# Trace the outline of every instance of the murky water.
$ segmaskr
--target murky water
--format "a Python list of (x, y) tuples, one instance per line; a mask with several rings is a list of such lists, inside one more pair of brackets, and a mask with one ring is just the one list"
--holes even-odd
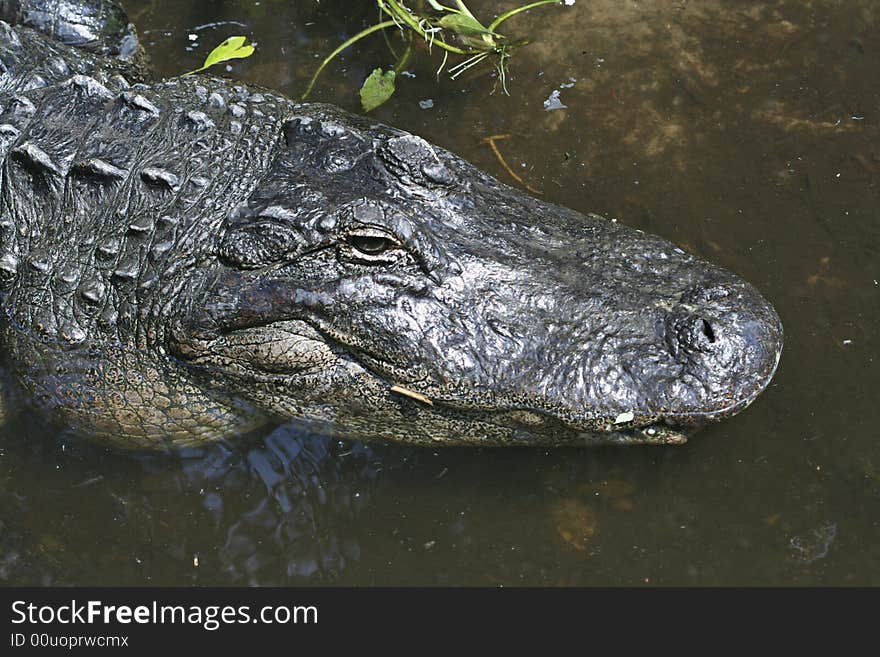
[[(550, 200), (584, 211), (597, 211), (670, 239), (750, 280), (774, 303), (786, 327), (786, 349), (774, 384), (742, 415), (699, 433), (686, 447), (603, 450), (418, 450), (317, 439), (282, 428), (236, 443), (169, 456), (135, 457), (111, 453), (65, 435), (49, 434), (26, 415), (4, 430), (0, 443), (0, 580), (4, 584), (643, 584), (880, 584), (880, 419), (878, 362), (880, 297), (880, 10), (875, 0), (708, 0), (701, 2), (579, 0), (571, 7), (547, 7), (510, 21), (508, 30), (536, 39), (511, 61), (510, 96), (494, 93), (490, 67), (476, 68), (455, 82), (433, 79), (439, 60), (417, 52), (395, 98), (375, 113), (379, 119), (424, 136), (512, 182), (484, 137), (510, 135), (496, 144), (513, 170)], [(213, 46), (232, 33), (248, 34), (260, 43), (257, 55), (234, 64), (229, 75), (298, 96), (323, 54), (376, 18), (374, 3), (336, 0), (195, 2), (130, 0), (126, 3), (161, 76), (195, 69)], [(312, 97), (357, 111), (356, 89), (373, 67), (392, 62), (380, 37), (373, 37), (330, 65)], [(511, 7), (513, 2), (469, 2), (482, 17)], [(552, 94), (565, 108), (544, 109)]]

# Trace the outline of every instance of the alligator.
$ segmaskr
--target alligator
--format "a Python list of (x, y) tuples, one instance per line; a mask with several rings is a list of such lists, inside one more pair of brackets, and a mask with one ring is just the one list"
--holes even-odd
[(167, 449), (240, 436), (270, 423), (292, 422), (317, 435), (421, 445), (597, 445), (682, 444), (696, 428), (741, 412), (768, 385), (777, 367), (784, 339), (779, 316), (757, 290), (734, 274), (687, 253), (669, 241), (603, 217), (556, 206), (503, 184), (457, 156), (411, 134), (326, 104), (302, 104), (265, 88), (205, 74), (155, 80), (124, 11), (108, 0), (0, 0), (0, 294), (4, 397), (74, 432), (129, 449)]

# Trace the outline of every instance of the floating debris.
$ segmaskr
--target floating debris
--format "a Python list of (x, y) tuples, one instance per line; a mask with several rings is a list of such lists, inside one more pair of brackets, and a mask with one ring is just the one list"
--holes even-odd
[(790, 545), (795, 554), (795, 559), (802, 564), (811, 564), (826, 557), (829, 553), (831, 546), (837, 535), (838, 528), (837, 523), (828, 522), (805, 536), (796, 536), (790, 539)]
[(546, 111), (549, 111), (567, 108), (567, 105), (563, 104), (560, 99), (561, 91), (557, 89), (552, 91), (549, 97), (544, 101), (543, 106)]
[(433, 401), (425, 395), (408, 389), (398, 385), (392, 385), (390, 390), (397, 393), (429, 405), (433, 407)]

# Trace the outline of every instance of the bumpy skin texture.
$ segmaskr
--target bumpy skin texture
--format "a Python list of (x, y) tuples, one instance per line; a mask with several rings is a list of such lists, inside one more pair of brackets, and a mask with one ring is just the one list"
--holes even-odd
[[(204, 76), (144, 83), (135, 57), (115, 57), (112, 34), (96, 54), (76, 50), (26, 27), (0, 24), (0, 157), (0, 277), (6, 366), (28, 400), (79, 432), (131, 448), (161, 448), (233, 436), (270, 421), (297, 419), (312, 431), (351, 438), (412, 443), (497, 445), (681, 443), (688, 428), (733, 415), (750, 403), (771, 379), (782, 349), (782, 329), (775, 311), (749, 284), (658, 237), (534, 199), (499, 182), (422, 139), (329, 106), (299, 104), (265, 90)], [(132, 35), (127, 27), (116, 31), (120, 41)]]

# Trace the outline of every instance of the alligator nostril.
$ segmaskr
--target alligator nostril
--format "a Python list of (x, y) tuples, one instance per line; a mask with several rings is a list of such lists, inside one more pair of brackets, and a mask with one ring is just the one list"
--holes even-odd
[(702, 329), (704, 336), (708, 339), (710, 343), (714, 343), (716, 339), (714, 331), (710, 323), (704, 319), (702, 321)]
[(671, 324), (667, 326), (672, 329), (667, 335), (667, 342), (673, 354), (678, 355), (682, 352), (691, 354), (698, 353), (707, 353), (715, 351), (719, 338), (716, 328), (710, 321), (699, 316), (689, 315), (670, 318)]

